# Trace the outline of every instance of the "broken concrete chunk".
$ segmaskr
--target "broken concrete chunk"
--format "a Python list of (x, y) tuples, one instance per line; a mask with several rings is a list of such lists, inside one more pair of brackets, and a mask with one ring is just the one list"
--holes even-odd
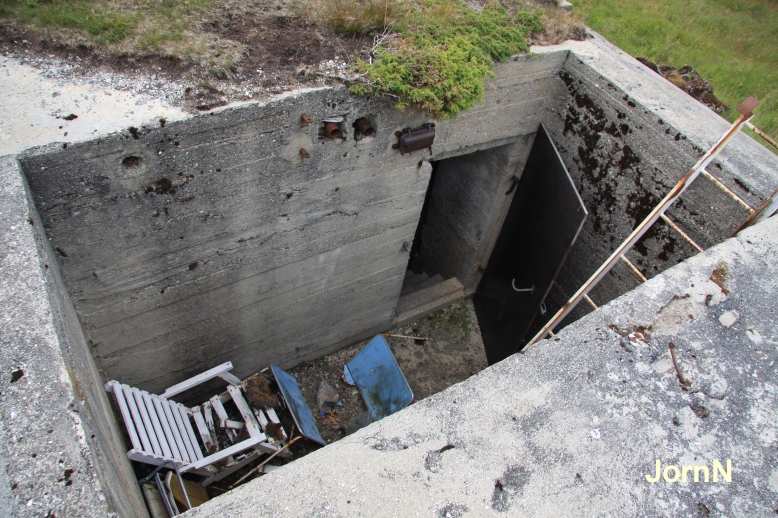
[(322, 380), (319, 386), (317, 394), (317, 406), (319, 410), (324, 410), (334, 408), (340, 400), (339, 394), (333, 385), (326, 380)]
[(719, 317), (719, 322), (726, 327), (730, 327), (736, 323), (740, 317), (740, 313), (736, 310), (731, 310), (724, 313)]

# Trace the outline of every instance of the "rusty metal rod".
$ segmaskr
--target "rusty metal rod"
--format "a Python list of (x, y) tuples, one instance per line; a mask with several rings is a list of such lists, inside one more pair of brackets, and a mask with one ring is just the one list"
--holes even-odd
[(749, 122), (746, 122), (747, 127), (756, 133), (765, 140), (773, 146), (778, 149), (778, 143), (768, 135), (758, 128)]
[(703, 170), (702, 174), (735, 201), (744, 208), (751, 213), (753, 213), (754, 209), (721, 182), (714, 176), (710, 174), (707, 170)]
[(572, 311), (588, 292), (595, 285), (610, 271), (622, 255), (633, 246), (664, 212), (688, 187), (696, 178), (712, 161), (720, 152), (731, 138), (741, 129), (743, 124), (753, 116), (750, 109), (754, 107), (754, 101), (749, 100), (749, 104), (745, 106), (738, 118), (724, 134), (697, 162), (665, 197), (635, 229), (630, 235), (577, 291), (528, 343), (525, 349), (543, 338), (565, 317)]
[(686, 233), (664, 214), (659, 215), (663, 221), (674, 230), (685, 240), (694, 248), (699, 252), (705, 251), (690, 238)]
[(598, 307), (593, 301), (586, 293), (584, 296), (584, 298), (589, 305), (594, 309), (598, 309)]
[(257, 471), (265, 465), (276, 456), (288, 448), (294, 443), (298, 440), (304, 437), (300, 435), (289, 441), (286, 445), (275, 452), (266, 459), (261, 463), (247, 473), (236, 482), (229, 486), (230, 491), (231, 490), (238, 485), (255, 472)]
[(685, 390), (692, 385), (692, 382), (683, 376), (682, 372), (676, 358), (675, 353), (675, 346), (673, 342), (669, 342), (668, 346), (670, 351), (672, 361), (676, 371), (680, 385)]
[(733, 233), (731, 237), (735, 236), (744, 229), (760, 222), (772, 216), (778, 209), (778, 190), (776, 190), (769, 198), (764, 201), (762, 205), (743, 222)]
[(647, 282), (647, 279), (634, 264), (623, 255), (622, 254), (621, 259), (632, 271), (642, 282)]

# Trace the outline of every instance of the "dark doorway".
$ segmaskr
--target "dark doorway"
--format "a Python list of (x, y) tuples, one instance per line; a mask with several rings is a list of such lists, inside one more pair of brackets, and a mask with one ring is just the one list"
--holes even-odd
[(493, 364), (520, 350), (526, 342), (530, 329), (550, 318), (551, 313), (545, 306), (545, 300), (566, 258), (582, 227), (587, 211), (554, 145), (542, 124), (538, 131), (523, 174), (484, 274), (473, 300), (489, 363)]

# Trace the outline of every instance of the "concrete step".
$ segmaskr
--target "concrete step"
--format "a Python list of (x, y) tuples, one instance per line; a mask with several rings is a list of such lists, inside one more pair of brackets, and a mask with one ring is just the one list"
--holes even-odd
[(446, 307), (464, 298), (464, 287), (455, 277), (400, 297), (396, 311), (396, 318), (394, 326), (402, 326), (417, 320)]
[(416, 274), (410, 270), (407, 270), (400, 296), (408, 295), (443, 282), (443, 278), (438, 274), (430, 278), (426, 273)]

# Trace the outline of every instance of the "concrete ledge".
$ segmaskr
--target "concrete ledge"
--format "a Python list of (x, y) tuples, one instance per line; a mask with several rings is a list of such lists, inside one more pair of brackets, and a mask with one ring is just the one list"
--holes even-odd
[[(778, 492), (778, 471), (774, 453), (778, 431), (778, 346), (778, 326), (774, 305), (778, 284), (778, 218), (774, 218), (677, 266), (563, 330), (555, 340), (548, 340), (487, 369), (470, 379), (194, 510), (191, 516), (408, 516), (413, 514), (443, 516), (510, 514), (524, 516), (667, 516), (692, 515), (765, 516), (773, 513)], [(706, 465), (712, 478), (714, 461), (722, 463), (715, 482), (693, 482), (693, 472), (687, 472), (687, 482), (648, 481), (655, 476), (657, 459), (663, 467)], [(681, 389), (667, 346), (674, 341), (682, 373), (694, 382), (688, 392)], [(633, 330), (651, 336), (643, 342), (629, 339)], [(722, 273), (724, 290), (710, 278), (713, 271)], [(727, 461), (732, 463), (726, 480)]]
[(399, 298), (395, 326), (402, 326), (422, 318), (448, 306), (464, 298), (464, 287), (456, 278), (452, 278), (435, 285)]
[[(100, 443), (105, 437), (96, 437), (94, 420), (101, 412), (83, 388), (90, 381), (83, 375), (65, 332), (66, 323), (55, 299), (55, 287), (48, 276), (50, 267), (38, 243), (40, 222), (30, 208), (18, 162), (10, 156), (0, 159), (0, 207), (3, 222), (0, 231), (0, 248), (3, 252), (0, 268), (0, 289), (3, 311), (0, 320), (0, 441), (3, 445), (0, 462), (5, 466), (0, 472), (0, 513), (4, 516), (110, 516), (117, 512), (129, 516), (146, 513), (138, 491), (127, 487), (126, 479), (121, 479), (129, 470), (125, 463), (110, 462), (110, 445)], [(105, 481), (110, 481), (116, 487), (104, 487), (97, 476), (101, 470)], [(85, 344), (81, 353), (88, 355)]]

